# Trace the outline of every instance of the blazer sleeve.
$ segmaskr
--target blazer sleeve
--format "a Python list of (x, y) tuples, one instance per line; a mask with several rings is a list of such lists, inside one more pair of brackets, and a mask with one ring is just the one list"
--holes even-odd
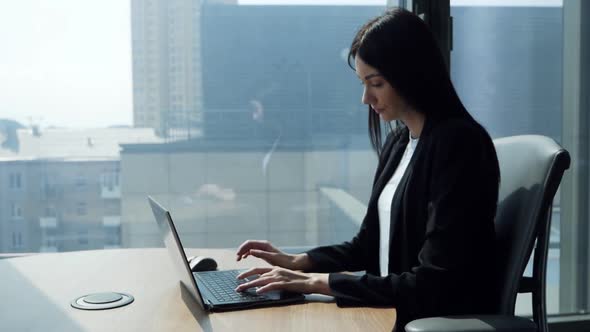
[(365, 264), (367, 236), (366, 223), (366, 216), (356, 236), (351, 241), (347, 241), (342, 244), (318, 247), (307, 252), (307, 254), (312, 263), (312, 268), (304, 272), (318, 272), (323, 273), (349, 271), (360, 271), (366, 269)]
[(344, 305), (379, 305), (394, 306), (405, 315), (420, 317), (436, 314), (444, 314), (453, 301), (461, 301), (477, 295), (471, 287), (479, 272), (472, 262), (486, 262), (484, 256), (492, 249), (485, 247), (493, 242), (493, 225), (498, 189), (497, 162), (491, 141), (482, 134), (474, 135), (464, 134), (465, 130), (453, 130), (437, 138), (429, 152), (431, 159), (430, 177), (427, 212), (426, 231), (423, 244), (418, 254), (418, 265), (407, 272), (382, 277), (369, 274), (358, 276), (342, 274), (329, 274), (329, 285), (339, 304)]
[[(367, 227), (370, 217), (367, 211), (359, 230), (351, 241), (347, 241), (337, 245), (321, 246), (306, 252), (312, 263), (312, 268), (305, 272), (318, 272), (323, 273), (349, 271), (361, 271), (367, 269), (366, 265), (368, 261), (367, 255), (368, 249), (368, 242)], [(396, 130), (389, 134), (383, 146), (383, 151), (390, 151), (392, 147), (402, 134), (402, 130)], [(380, 158), (373, 182), (373, 188), (381, 171), (389, 156), (389, 153), (384, 153)]]

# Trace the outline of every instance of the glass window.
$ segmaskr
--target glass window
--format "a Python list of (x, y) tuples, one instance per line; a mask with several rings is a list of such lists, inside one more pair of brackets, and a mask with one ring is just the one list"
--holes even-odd
[(15, 173), (10, 173), (9, 176), (9, 188), (12, 189), (21, 189), (22, 187), (22, 177), (21, 173), (17, 172)]
[(11, 203), (11, 217), (14, 219), (22, 219), (23, 215), (22, 216), (22, 211), (21, 206), (16, 203)]
[(55, 207), (51, 206), (47, 206), (46, 208), (45, 206), (45, 216), (48, 217), (54, 217), (56, 216), (56, 212)]
[[(92, 4), (80, 1), (52, 2), (53, 10), (41, 9), (35, 0), (10, 1), (0, 13), (0, 39), (16, 46), (0, 54), (0, 87), (12, 92), (1, 99), (0, 139), (0, 228), (6, 235), (0, 248), (29, 251), (62, 251), (116, 247), (153, 247), (162, 245), (145, 196), (151, 195), (170, 209), (186, 247), (235, 247), (246, 239), (267, 239), (279, 246), (297, 248), (348, 241), (362, 223), (377, 160), (367, 140), (366, 107), (361, 104), (361, 87), (345, 59), (352, 38), (360, 25), (397, 1), (377, 0), (131, 0), (106, 0)], [(496, 137), (523, 134), (541, 134), (562, 141), (563, 0), (453, 0), (450, 7), (454, 22), (451, 76), (468, 110)], [(571, 312), (560, 310), (561, 246), (570, 240), (561, 231), (561, 203), (558, 194), (554, 205), (548, 277), (548, 309), (551, 314)], [(518, 300), (517, 313), (530, 314), (526, 298)]]
[[(14, 99), (3, 99), (2, 108), (15, 110), (2, 116), (14, 119), (3, 136), (16, 139), (12, 150), (0, 149), (0, 174), (6, 174), (7, 188), (27, 191), (0, 217), (3, 224), (27, 206), (26, 237), (33, 239), (25, 250), (62, 251), (117, 245), (124, 247), (161, 246), (146, 199), (147, 194), (157, 196), (173, 213), (188, 247), (234, 247), (247, 238), (267, 238), (282, 246), (302, 246), (336, 242), (351, 237), (359, 226), (358, 214), (368, 199), (376, 159), (367, 141), (366, 110), (360, 103), (361, 90), (345, 58), (352, 37), (360, 25), (383, 10), (387, 0), (305, 1), (231, 1), (223, 0), (131, 1), (131, 7), (114, 0), (93, 7), (94, 15), (88, 15), (88, 4), (56, 2), (56, 11), (40, 11), (32, 0), (23, 0), (11, 5), (10, 15), (0, 13), (0, 31), (19, 31), (17, 52), (0, 54), (6, 72), (0, 79), (0, 85), (16, 91)], [(74, 243), (86, 231), (93, 235), (105, 222), (110, 225), (103, 242)], [(44, 80), (24, 80), (21, 72), (44, 72)], [(33, 22), (41, 22), (46, 29), (35, 31)], [(25, 190), (25, 181), (42, 190)], [(349, 201), (357, 202), (355, 212), (346, 206)], [(71, 71), (71, 63), (81, 63), (79, 70)], [(6, 41), (17, 38), (12, 34), (2, 34)], [(100, 99), (88, 91), (102, 91)], [(93, 178), (101, 181), (99, 186), (90, 185)], [(173, 26), (174, 36), (164, 31)], [(119, 236), (124, 228), (130, 236)], [(101, 17), (110, 17), (108, 26)], [(36, 96), (32, 91), (48, 91)], [(324, 165), (339, 165), (328, 170)], [(144, 237), (143, 228), (152, 234)]]
[(115, 189), (115, 188), (119, 186), (119, 173), (118, 171), (115, 171), (111, 172), (106, 172), (101, 175), (101, 183), (102, 187), (107, 189), (111, 191)]
[[(466, 107), (487, 129), (494, 138), (514, 135), (529, 134), (547, 135), (560, 143), (562, 138), (563, 16), (563, 1), (503, 1), (451, 0), (451, 14), (453, 18), (453, 50), (451, 54), (451, 72), (453, 81)], [(559, 295), (560, 285), (560, 234), (560, 193), (555, 196), (552, 220), (547, 278), (547, 310), (550, 315), (560, 313)], [(528, 294), (519, 296), (516, 307), (517, 315), (531, 315), (530, 298)], [(531, 275), (532, 261), (524, 273)]]
[[(75, 186), (80, 189), (86, 186), (87, 184), (87, 180), (85, 176), (83, 175), (78, 175), (75, 180)], [(88, 140), (88, 144), (91, 144), (91, 140), (89, 138)]]
[(23, 248), (22, 233), (18, 232), (13, 232), (12, 235), (12, 240), (11, 247), (14, 249), (19, 249)]
[(89, 234), (88, 230), (81, 230), (79, 231), (78, 232), (78, 237), (77, 235), (79, 245), (85, 246), (89, 244)]
[[(170, 71), (167, 84), (170, 88), (166, 107), (160, 107), (160, 100), (147, 101), (147, 113), (159, 114), (157, 129), (169, 144), (146, 147), (130, 154), (123, 148), (121, 174), (123, 195), (122, 200), (122, 222), (132, 235), (123, 239), (123, 246), (149, 246), (157, 244), (139, 236), (140, 224), (151, 221), (150, 211), (136, 208), (144, 206), (146, 193), (152, 193), (171, 210), (188, 246), (235, 247), (246, 238), (266, 238), (281, 246), (303, 246), (337, 242), (352, 237), (360, 222), (357, 211), (350, 212), (346, 202), (353, 201), (359, 211), (368, 199), (376, 159), (367, 142), (366, 109), (360, 102), (361, 92), (353, 72), (346, 63), (346, 54), (352, 38), (360, 25), (383, 10), (385, 2), (348, 1), (356, 6), (343, 5), (342, 1), (286, 6), (284, 2), (266, 2), (237, 5), (231, 2), (207, 1), (193, 12), (192, 24), (199, 26), (200, 34), (187, 35), (189, 42), (155, 49), (161, 55), (170, 57), (170, 51), (194, 71), (179, 71), (177, 63)], [(172, 82), (179, 78), (187, 89), (174, 90)], [(161, 112), (149, 112), (151, 104)], [(187, 24), (179, 18), (177, 25)], [(338, 165), (329, 170), (325, 165)]]
[(76, 207), (76, 211), (77, 215), (82, 216), (86, 215), (87, 213), (87, 203), (85, 202), (78, 202)]

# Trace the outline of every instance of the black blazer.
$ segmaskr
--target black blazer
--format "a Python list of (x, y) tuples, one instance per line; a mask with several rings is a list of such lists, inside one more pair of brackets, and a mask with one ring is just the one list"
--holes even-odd
[(307, 252), (313, 267), (309, 272), (367, 271), (363, 276), (331, 273), (329, 277), (329, 285), (339, 305), (364, 305), (395, 306), (397, 310), (396, 328), (402, 331), (406, 323), (417, 318), (440, 315), (493, 313), (495, 301), (493, 270), (495, 237), (494, 222), (499, 186), (499, 168), (494, 146), (487, 132), (472, 119), (456, 118), (437, 121), (427, 120), (415, 151), (393, 197), (391, 211), (390, 243), (388, 276), (380, 278), (379, 259), (379, 225), (377, 203), (379, 195), (397, 167), (409, 140), (409, 130), (404, 126), (389, 134), (383, 147), (365, 217), (358, 233), (351, 241), (338, 245), (319, 247)]

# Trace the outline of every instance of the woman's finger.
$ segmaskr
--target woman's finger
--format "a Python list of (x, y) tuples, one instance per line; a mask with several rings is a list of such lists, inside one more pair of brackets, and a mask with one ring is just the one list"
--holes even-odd
[(268, 267), (261, 268), (259, 267), (257, 268), (252, 268), (241, 273), (237, 276), (237, 279), (242, 279), (246, 278), (250, 276), (256, 275), (260, 275), (268, 272), (272, 270), (274, 268)]
[(262, 259), (263, 259), (270, 263), (274, 265), (276, 265), (271, 262), (273, 262), (277, 255), (277, 253), (270, 252), (262, 250), (254, 249), (249, 250), (249, 255)]
[(244, 291), (251, 288), (256, 287), (265, 286), (265, 285), (273, 282), (276, 281), (273, 277), (260, 277), (260, 278), (241, 284), (235, 289), (238, 292)]
[(276, 282), (272, 282), (268, 283), (262, 287), (258, 288), (256, 291), (257, 294), (261, 294), (267, 292), (275, 290), (285, 290), (289, 291), (302, 292), (302, 290), (298, 290), (297, 283), (284, 281), (274, 281)]
[(239, 247), (236, 253), (238, 261), (245, 258), (249, 255), (249, 251), (253, 249), (257, 249), (267, 251), (277, 251), (268, 241), (262, 240), (247, 240)]
[(256, 240), (247, 240), (241, 244), (236, 253), (238, 258), (238, 262), (241, 258), (245, 258), (244, 254), (248, 252)]

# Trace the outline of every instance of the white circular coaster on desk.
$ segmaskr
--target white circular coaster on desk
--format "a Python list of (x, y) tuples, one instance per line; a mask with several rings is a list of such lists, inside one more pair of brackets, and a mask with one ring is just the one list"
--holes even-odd
[(110, 292), (105, 292), (103, 293), (97, 293), (85, 295), (80, 297), (76, 299), (71, 302), (71, 306), (78, 309), (89, 310), (99, 310), (110, 309), (124, 306), (133, 302), (134, 300), (133, 296), (124, 293)]

